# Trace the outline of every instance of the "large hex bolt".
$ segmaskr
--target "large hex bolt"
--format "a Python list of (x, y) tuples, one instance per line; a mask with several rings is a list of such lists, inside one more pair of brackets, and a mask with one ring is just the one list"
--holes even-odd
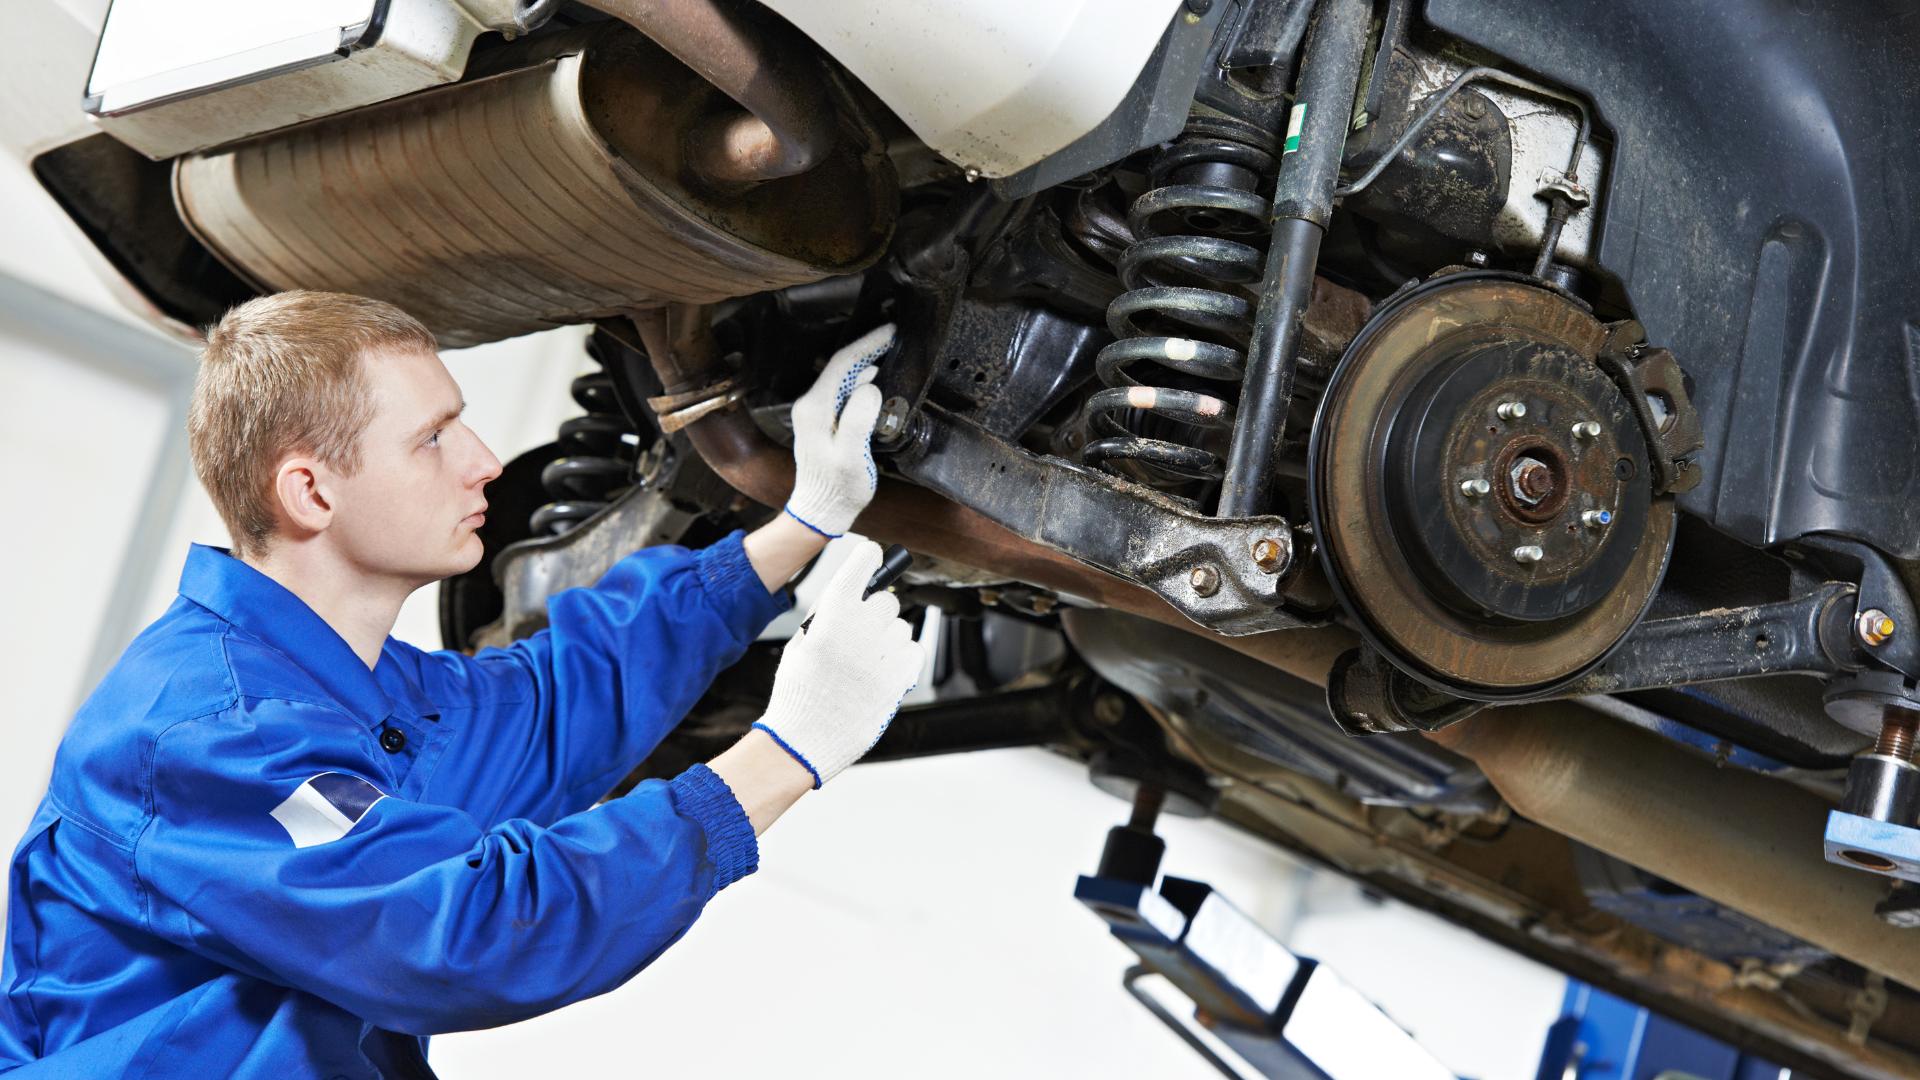
[(1261, 538), (1253, 547), (1252, 554), (1255, 563), (1262, 572), (1269, 574), (1278, 574), (1285, 568), (1287, 560), (1287, 548), (1276, 538)]
[(1862, 643), (1870, 647), (1877, 647), (1883, 644), (1893, 636), (1897, 628), (1893, 619), (1885, 612), (1877, 608), (1871, 608), (1860, 613), (1855, 621), (1855, 631)]
[(873, 433), (873, 441), (885, 444), (896, 441), (903, 434), (910, 409), (910, 403), (903, 397), (896, 396), (886, 399), (878, 416)]
[(1509, 477), (1513, 498), (1529, 506), (1538, 505), (1550, 496), (1554, 489), (1553, 471), (1548, 465), (1534, 457), (1522, 455), (1514, 461), (1509, 471)]

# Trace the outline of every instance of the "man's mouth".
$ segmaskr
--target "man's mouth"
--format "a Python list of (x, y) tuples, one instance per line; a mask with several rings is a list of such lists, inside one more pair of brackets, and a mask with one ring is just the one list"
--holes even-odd
[(485, 512), (488, 506), (484, 505), (478, 510), (462, 520), (461, 525), (477, 529), (485, 525), (486, 519)]

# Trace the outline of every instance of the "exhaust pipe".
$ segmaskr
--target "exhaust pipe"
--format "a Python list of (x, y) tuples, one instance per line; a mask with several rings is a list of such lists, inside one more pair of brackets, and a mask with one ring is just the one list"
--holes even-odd
[(769, 32), (710, 0), (588, 0), (589, 5), (634, 26), (747, 110), (747, 114), (724, 114), (703, 124), (689, 135), (691, 167), (702, 176), (719, 185), (748, 185), (805, 172), (819, 163), (833, 146), (836, 124), (820, 71), (805, 41), (773, 41)]
[(1544, 826), (1735, 909), (1909, 986), (1920, 987), (1920, 935), (1887, 925), (1873, 914), (1887, 890), (1887, 879), (1827, 862), (1823, 855), (1824, 822), (1833, 804), (1799, 787), (1738, 769), (1721, 768), (1652, 734), (1573, 704), (1550, 703), (1488, 710), (1427, 736), (1475, 762), (1515, 811)]
[[(693, 67), (630, 26), (611, 20), (514, 43), (487, 55), (469, 79), (179, 159), (174, 172), (175, 205), (190, 231), (236, 273), (263, 291), (316, 287), (394, 302), (426, 324), (444, 348), (457, 348), (668, 302), (706, 303), (856, 272), (878, 259), (888, 246), (898, 206), (897, 182), (881, 136), (845, 88), (831, 82), (803, 49), (786, 60), (752, 52), (738, 35), (713, 44), (727, 62)], [(683, 32), (661, 34), (691, 57), (706, 40), (670, 20), (655, 19)], [(774, 128), (737, 111), (727, 95), (743, 98), (779, 121)], [(771, 143), (734, 141), (735, 121), (762, 128)], [(715, 68), (752, 85), (724, 90), (702, 76)], [(800, 112), (786, 116), (765, 102), (788, 104)], [(812, 79), (783, 74), (811, 64)]]

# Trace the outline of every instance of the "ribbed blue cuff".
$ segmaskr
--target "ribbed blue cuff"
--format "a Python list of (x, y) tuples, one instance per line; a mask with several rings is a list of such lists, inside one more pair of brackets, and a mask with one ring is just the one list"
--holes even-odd
[(752, 640), (775, 618), (791, 607), (792, 599), (788, 589), (767, 590), (744, 550), (744, 532), (737, 530), (721, 540), (694, 553), (695, 565), (714, 609), (725, 617), (742, 643)]
[(694, 764), (671, 782), (676, 807), (699, 822), (706, 836), (707, 858), (715, 871), (714, 892), (718, 891), (757, 870), (758, 860), (757, 838), (739, 801), (724, 780), (704, 764)]

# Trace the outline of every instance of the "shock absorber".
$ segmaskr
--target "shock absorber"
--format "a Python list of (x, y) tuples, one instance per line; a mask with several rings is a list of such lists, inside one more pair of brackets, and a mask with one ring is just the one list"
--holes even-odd
[[(627, 440), (635, 432), (619, 406), (611, 376), (604, 370), (577, 377), (571, 384), (571, 396), (588, 413), (561, 423), (557, 442), (563, 454), (542, 468), (540, 483), (554, 501), (538, 507), (530, 517), (530, 528), (535, 536), (563, 535), (596, 513), (628, 485), (635, 451)], [(600, 359), (590, 342), (589, 353)]]
[[(1251, 242), (1265, 233), (1269, 202), (1254, 191), (1276, 166), (1271, 153), (1199, 123), (1189, 127), (1149, 168), (1149, 189), (1128, 208), (1128, 225), (1133, 237), (1115, 266), (1125, 291), (1108, 308), (1108, 326), (1118, 340), (1099, 353), (1095, 371), (1106, 388), (1090, 397), (1087, 408), (1090, 425), (1099, 437), (1084, 448), (1083, 461), (1115, 473), (1115, 460), (1133, 461), (1151, 478), (1174, 484), (1217, 479), (1224, 469), (1222, 459), (1198, 444), (1207, 429), (1231, 429), (1236, 411), (1230, 401), (1194, 380), (1234, 384), (1243, 378), (1253, 311), (1249, 286), (1260, 278), (1263, 256)], [(1165, 369), (1149, 384), (1141, 364)], [(1196, 379), (1167, 378), (1168, 371)]]
[(1330, 222), (1340, 165), (1352, 118), (1372, 11), (1370, 0), (1318, 0), (1296, 87), (1271, 212), (1272, 229), (1267, 262), (1260, 288), (1241, 401), (1216, 511), (1218, 517), (1256, 516), (1270, 511), (1273, 464), (1278, 455), (1291, 402), (1301, 323), (1311, 295), (1321, 238)]

